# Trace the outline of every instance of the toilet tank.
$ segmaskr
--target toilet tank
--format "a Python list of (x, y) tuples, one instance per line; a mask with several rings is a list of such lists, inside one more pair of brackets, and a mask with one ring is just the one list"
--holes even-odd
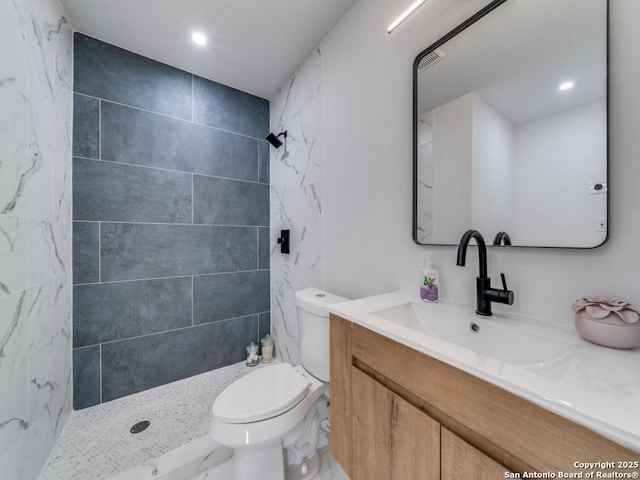
[(315, 377), (325, 382), (329, 382), (329, 313), (326, 309), (327, 305), (348, 301), (348, 299), (314, 288), (310, 288), (296, 292), (297, 315), (300, 337), (301, 360), (305, 369)]

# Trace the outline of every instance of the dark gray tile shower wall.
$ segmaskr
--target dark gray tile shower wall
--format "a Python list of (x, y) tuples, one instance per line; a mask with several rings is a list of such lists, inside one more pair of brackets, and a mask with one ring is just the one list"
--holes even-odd
[(243, 360), (246, 345), (269, 332), (269, 144), (264, 140), (269, 130), (269, 101), (176, 69), (80, 34), (74, 36), (74, 130), (73, 147), (74, 409), (84, 408)]

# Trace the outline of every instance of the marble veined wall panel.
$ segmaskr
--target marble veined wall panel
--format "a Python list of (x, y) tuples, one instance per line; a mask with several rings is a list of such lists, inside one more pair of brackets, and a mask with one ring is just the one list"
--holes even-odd
[[(310, 287), (323, 288), (321, 165), (321, 137), (320, 133), (321, 107), (321, 53), (319, 48), (309, 56), (283, 86), (271, 105), (271, 129), (275, 134), (287, 130), (288, 134), (285, 144), (278, 149), (271, 148), (270, 176), (271, 230), (271, 324), (280, 356), (285, 360), (298, 365), (300, 361), (299, 336), (295, 303), (295, 291)], [(291, 229), (291, 254), (283, 255), (276, 241), (282, 229)]]
[(0, 1), (0, 120), (0, 476), (14, 480), (31, 480), (37, 477), (55, 441), (63, 429), (71, 409), (71, 222), (72, 36), (63, 10), (56, 0)]

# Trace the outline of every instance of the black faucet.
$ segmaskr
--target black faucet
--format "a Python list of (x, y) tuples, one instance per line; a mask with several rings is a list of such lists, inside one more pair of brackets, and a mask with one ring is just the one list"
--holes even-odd
[(507, 289), (506, 281), (504, 273), (501, 274), (503, 290), (497, 289), (491, 287), (491, 280), (487, 275), (487, 254), (485, 241), (481, 234), (476, 230), (471, 229), (464, 233), (459, 243), (457, 255), (457, 265), (464, 267), (466, 262), (466, 254), (469, 242), (474, 237), (478, 246), (479, 260), (479, 275), (477, 278), (477, 287), (476, 294), (477, 306), (476, 313), (485, 316), (492, 316), (491, 303), (494, 302), (512, 305), (514, 301), (514, 292)]
[(506, 246), (512, 246), (510, 237), (507, 232), (501, 231), (496, 234), (496, 235), (493, 241), (493, 245), (496, 246), (500, 246), (502, 243)]

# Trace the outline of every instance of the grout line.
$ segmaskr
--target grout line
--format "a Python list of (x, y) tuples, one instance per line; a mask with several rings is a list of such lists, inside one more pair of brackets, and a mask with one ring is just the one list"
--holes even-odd
[(115, 280), (95, 282), (91, 283), (73, 284), (73, 286), (88, 286), (110, 284), (134, 282), (154, 281), (178, 279), (188, 278), (224, 275), (229, 275), (241, 273), (253, 273), (270, 271), (267, 269), (258, 269), (256, 270), (240, 270), (225, 272), (218, 272), (198, 274), (190, 274), (178, 275), (167, 277), (158, 277), (134, 279)]
[(99, 344), (99, 393), (100, 403), (103, 403), (103, 388), (102, 367), (102, 344)]
[(191, 276), (191, 325), (194, 326), (194, 276)]
[(111, 164), (150, 169), (175, 173), (199, 176), (209, 178), (213, 178), (234, 181), (254, 184), (270, 186), (270, 183), (244, 179), (214, 175), (204, 173), (185, 171), (187, 170), (178, 170), (167, 168), (123, 162), (110, 160), (106, 160), (99, 158), (93, 158), (78, 156), (74, 156), (71, 158), (77, 159), (101, 162)]
[[(240, 316), (216, 320), (209, 322), (181, 327), (157, 332), (155, 332), (128, 337), (115, 340), (101, 342), (100, 344), (85, 345), (75, 348), (84, 348), (98, 345), (100, 348), (100, 352), (102, 352), (102, 346), (115, 343), (124, 342), (130, 340), (148, 337), (154, 335), (158, 335), (206, 326), (226, 322), (236, 321), (242, 319), (247, 319), (253, 317), (259, 318), (260, 313), (264, 313), (263, 311), (259, 313), (252, 313)], [(101, 369), (101, 381), (102, 379), (102, 367)]]
[(99, 150), (98, 155), (98, 159), (102, 159), (102, 101), (100, 98), (98, 102), (99, 106), (99, 116), (98, 121), (99, 119), (98, 132), (98, 146)]
[(194, 123), (194, 76), (195, 75), (191, 74), (191, 122)]
[(256, 247), (257, 256), (256, 254), (257, 259), (256, 266), (256, 270), (260, 270), (260, 229), (258, 226), (256, 229)]
[(73, 91), (73, 94), (76, 95), (94, 99), (102, 100), (102, 97), (97, 97), (97, 96), (84, 93), (76, 91)]
[[(225, 129), (202, 123), (191, 121), (188, 119), (177, 117), (171, 115), (134, 106), (106, 99), (99, 99), (105, 102), (147, 113), (156, 115), (191, 124), (222, 132), (227, 133), (254, 140), (267, 143), (265, 138), (260, 137), (256, 137), (242, 133)], [(92, 97), (96, 99), (100, 97)]]
[(194, 224), (190, 223), (173, 223), (151, 222), (128, 221), (106, 220), (96, 220), (74, 219), (72, 221), (76, 223), (97, 223), (112, 224), (150, 225), (173, 226), (213, 227), (236, 228), (268, 228), (268, 225), (241, 225), (219, 224), (202, 224), (198, 223)]
[(195, 202), (194, 187), (194, 176), (195, 175), (191, 174), (191, 224), (195, 224), (194, 219), (194, 206)]
[(98, 225), (98, 283), (102, 283), (101, 272), (101, 223), (99, 220)]
[[(102, 346), (104, 345), (121, 342), (134, 339), (174, 332), (204, 326), (212, 325), (218, 323), (238, 320), (252, 317), (256, 317), (259, 325), (259, 316), (265, 314), (270, 314), (270, 310), (267, 310), (236, 317), (227, 318), (199, 324), (189, 325), (183, 327), (138, 335), (130, 337), (93, 344), (85, 345), (78, 347), (74, 347), (73, 350), (76, 350), (98, 346), (100, 353), (100, 357), (102, 354)], [(100, 372), (101, 386), (102, 384), (102, 362), (100, 362)]]

